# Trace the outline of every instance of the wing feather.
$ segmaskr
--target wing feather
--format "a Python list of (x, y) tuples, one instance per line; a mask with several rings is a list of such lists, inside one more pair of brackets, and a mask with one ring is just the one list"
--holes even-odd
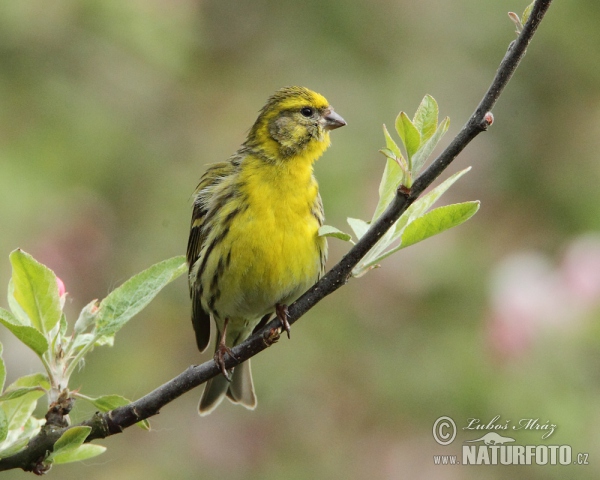
[(203, 175), (195, 191), (193, 209), (186, 256), (189, 269), (189, 287), (192, 300), (192, 321), (195, 332), (198, 349), (203, 353), (210, 341), (210, 313), (205, 310), (202, 305), (202, 285), (201, 281), (202, 273), (200, 269), (201, 259), (207, 236), (207, 232), (205, 228), (205, 221), (210, 209), (210, 200), (219, 184), (236, 170), (234, 164), (230, 161), (211, 165)]

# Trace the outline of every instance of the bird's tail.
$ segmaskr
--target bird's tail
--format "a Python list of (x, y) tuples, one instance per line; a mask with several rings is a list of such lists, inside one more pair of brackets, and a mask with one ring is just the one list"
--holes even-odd
[(203, 416), (212, 412), (221, 402), (226, 395), (233, 402), (252, 410), (256, 407), (257, 403), (251, 372), (250, 359), (234, 368), (230, 382), (221, 374), (209, 380), (207, 383), (199, 403), (199, 414)]

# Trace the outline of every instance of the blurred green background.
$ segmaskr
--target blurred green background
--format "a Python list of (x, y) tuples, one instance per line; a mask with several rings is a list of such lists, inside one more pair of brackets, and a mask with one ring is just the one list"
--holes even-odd
[[(56, 467), (48, 475), (64, 479), (302, 479), (306, 478), (401, 479), (599, 478), (600, 472), (600, 362), (598, 318), (600, 251), (594, 232), (599, 232), (600, 64), (598, 57), (600, 4), (595, 0), (553, 3), (523, 62), (494, 110), (495, 124), (471, 144), (444, 176), (470, 165), (474, 169), (444, 196), (446, 202), (482, 200), (481, 212), (464, 225), (397, 254), (374, 271), (326, 298), (293, 327), (293, 335), (252, 360), (259, 405), (254, 413), (226, 403), (205, 419), (196, 415), (200, 388), (169, 404), (153, 421), (150, 434), (135, 427), (101, 442), (109, 451), (87, 462)], [(299, 84), (323, 93), (349, 125), (332, 133), (333, 146), (315, 166), (329, 223), (346, 231), (345, 217), (371, 218), (384, 165), (382, 123), (392, 124), (400, 109), (413, 113), (425, 93), (433, 95), (452, 122), (444, 146), (466, 120), (488, 86), (515, 30), (505, 13), (523, 11), (529, 1), (456, 0), (452, 2), (395, 0), (330, 2), (316, 1), (199, 1), (27, 0), (0, 4), (0, 289), (10, 278), (9, 252), (19, 246), (52, 268), (66, 283), (70, 319), (93, 298), (102, 298), (115, 286), (153, 263), (186, 251), (191, 195), (206, 164), (225, 159), (236, 150), (267, 97), (280, 86)], [(118, 393), (134, 400), (211, 354), (199, 356), (193, 338), (186, 281), (181, 277), (118, 334), (114, 348), (96, 349), (71, 385), (90, 395)], [(558, 425), (552, 437), (542, 441), (540, 432), (501, 432), (524, 444), (569, 444), (574, 452), (590, 452), (589, 466), (434, 466), (433, 455), (460, 454), (462, 442), (481, 436), (461, 429), (471, 417), (486, 423), (499, 414), (501, 423), (534, 417)], [(0, 331), (10, 381), (41, 366), (5, 329)], [(460, 428), (455, 442), (446, 448), (433, 441), (432, 426), (442, 414), (452, 417)], [(330, 267), (347, 251), (347, 243), (330, 240)], [(81, 403), (72, 414), (76, 422), (94, 411)], [(20, 479), (30, 474), (11, 470), (2, 477)]]

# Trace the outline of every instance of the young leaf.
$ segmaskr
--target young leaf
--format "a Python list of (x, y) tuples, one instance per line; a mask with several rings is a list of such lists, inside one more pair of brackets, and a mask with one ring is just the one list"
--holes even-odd
[(187, 270), (184, 256), (179, 256), (158, 263), (152, 266), (128, 280), (109, 294), (100, 304), (96, 319), (96, 334), (108, 336), (113, 335), (128, 321), (141, 310), (169, 283)]
[(40, 391), (45, 392), (41, 387), (37, 386), (38, 387), (21, 387), (13, 389), (7, 389), (0, 397), (0, 402), (11, 400), (21, 397), (31, 392), (36, 391)]
[(412, 175), (416, 176), (423, 166), (449, 127), (450, 121), (448, 117), (446, 117), (428, 140), (423, 142), (421, 146), (412, 159)]
[(47, 457), (46, 462), (59, 464), (83, 460), (98, 455), (106, 450), (106, 448), (98, 445), (84, 444), (85, 441), (92, 429), (87, 426), (76, 426), (66, 430), (63, 434), (57, 441), (54, 446), (53, 452)]
[(2, 357), (3, 347), (3, 346), (0, 342), (0, 392), (2, 392), (3, 391), (6, 378), (6, 371), (5, 364)]
[(468, 167), (454, 174), (432, 190), (412, 204), (400, 218), (395, 227), (394, 241), (398, 238), (405, 227), (417, 218), (422, 216), (455, 182), (472, 168)]
[(8, 387), (7, 390), (22, 387), (40, 387), (45, 390), (50, 390), (50, 383), (49, 379), (46, 374), (40, 373), (35, 373), (33, 374), (27, 375), (19, 378)]
[(396, 159), (397, 158), (394, 152), (388, 148), (383, 148), (378, 151), (388, 158), (392, 159)]
[(400, 112), (395, 123), (396, 129), (404, 144), (410, 165), (412, 164), (411, 159), (418, 149), (421, 143), (421, 135), (415, 126), (406, 114), (405, 112)]
[[(369, 266), (368, 270), (377, 266), (378, 260), (376, 259), (380, 258), (383, 253), (393, 242), (394, 229), (390, 228), (380, 239), (375, 245), (368, 253), (363, 259), (362, 261), (355, 269), (356, 272), (360, 271), (365, 264)], [(362, 273), (358, 275), (359, 277)]]
[(385, 124), (383, 126), (384, 135), (386, 143), (386, 147), (391, 151), (392, 151), (397, 158), (403, 158), (402, 154), (400, 149), (389, 133)]
[(15, 430), (21, 428), (27, 421), (33, 412), (37, 404), (37, 399), (45, 393), (39, 389), (28, 393), (15, 399), (2, 402), (0, 405), (6, 415), (9, 430)]
[(479, 201), (475, 201), (452, 205), (437, 208), (414, 220), (406, 226), (401, 236), (401, 244), (374, 258), (370, 257), (368, 261), (363, 263), (355, 272), (359, 275), (363, 274), (367, 269), (371, 268), (392, 254), (399, 250), (419, 242), (453, 227), (463, 223), (475, 214), (479, 208)]
[(59, 335), (63, 337), (67, 336), (66, 335), (66, 331), (68, 327), (68, 324), (66, 318), (66, 314), (62, 313), (59, 324), (60, 326), (59, 331)]
[(64, 432), (54, 445), (53, 453), (48, 457), (50, 458), (62, 450), (71, 450), (75, 449), (84, 443), (85, 440), (88, 436), (92, 429), (90, 426), (75, 426), (70, 428)]
[(106, 451), (106, 447), (94, 444), (84, 444), (73, 450), (61, 451), (52, 457), (52, 463), (57, 464), (62, 464), (86, 460), (102, 454)]
[(521, 23), (521, 19), (519, 19), (519, 16), (514, 12), (508, 12), (508, 16), (510, 20), (514, 23), (515, 27), (515, 33), (519, 36), (523, 29), (523, 24)]
[(74, 332), (77, 334), (81, 334), (91, 326), (94, 325), (99, 306), (98, 305), (98, 301), (99, 300), (95, 299), (84, 307), (81, 312), (74, 326)]
[(69, 344), (68, 349), (69, 353), (75, 354), (83, 348), (87, 348), (89, 344), (93, 342), (93, 346), (100, 346), (107, 345), (112, 346), (114, 343), (114, 336), (102, 336), (98, 337), (91, 333), (83, 333), (75, 336), (71, 343)]
[(6, 440), (8, 433), (8, 420), (5, 413), (3, 409), (0, 408), (0, 444)]
[[(29, 443), (30, 439), (39, 433), (42, 425), (46, 423), (46, 419), (38, 419), (30, 416), (26, 421), (24, 425), (16, 429), (8, 429), (8, 435), (4, 442), (0, 442), (0, 458), (4, 458), (13, 455), (21, 450)], [(0, 415), (5, 415), (4, 410), (0, 407)]]
[(407, 225), (424, 215), (427, 210), (436, 202), (447, 189), (463, 175), (471, 169), (469, 167), (454, 174), (428, 193), (414, 202), (404, 213), (396, 223), (376, 244), (353, 270), (352, 275), (356, 277), (360, 276), (376, 266), (382, 260), (399, 249), (399, 246), (386, 251), (389, 247), (400, 239)]
[(533, 1), (527, 6), (522, 15), (521, 20), (521, 24), (524, 25), (526, 24), (530, 16), (532, 10), (535, 3), (535, 1)]
[(44, 336), (36, 329), (32, 327), (18, 324), (17, 318), (8, 311), (0, 308), (0, 323), (4, 325), (9, 330), (23, 343), (34, 351), (38, 356), (42, 356), (49, 348), (48, 342)]
[(13, 270), (14, 297), (22, 309), (26, 312), (34, 327), (42, 333), (50, 332), (60, 320), (62, 313), (56, 277), (52, 270), (38, 262), (30, 255), (18, 249), (10, 253), (10, 259)]
[(30, 440), (34, 436), (28, 436), (23, 434), (15, 436), (17, 438), (12, 438), (13, 431), (9, 430), (8, 432), (7, 439), (0, 446), (0, 459), (8, 457), (13, 455), (17, 453), (26, 447)]
[[(90, 402), (100, 411), (104, 413), (115, 409), (116, 408), (130, 404), (130, 400), (127, 399), (119, 395), (107, 395), (95, 398), (79, 395), (79, 397), (86, 400)], [(148, 420), (141, 420), (137, 425), (146, 430), (150, 430), (150, 424)]]
[(372, 221), (373, 222), (383, 213), (393, 198), (399, 185), (403, 180), (403, 173), (397, 162), (388, 158), (386, 164), (379, 189), (379, 201), (375, 210)]
[(480, 201), (471, 201), (462, 203), (444, 206), (435, 209), (427, 213), (414, 221), (407, 226), (402, 234), (400, 248), (404, 248), (419, 242), (463, 223), (474, 215), (478, 210), (480, 206)]
[(318, 233), (319, 236), (332, 237), (337, 238), (344, 241), (348, 241), (352, 242), (352, 238), (350, 234), (344, 232), (332, 226), (324, 225), (319, 228)]
[(10, 310), (14, 316), (17, 324), (22, 325), (31, 326), (31, 321), (25, 311), (21, 307), (17, 301), (14, 297), (14, 283), (11, 277), (8, 283), (8, 303)]
[[(171, 273), (171, 275), (168, 282), (172, 282), (183, 274), (188, 272), (188, 266), (186, 258), (184, 255), (181, 255), (164, 261), (157, 264), (155, 266), (165, 264), (163, 268), (168, 269)], [(170, 264), (176, 265), (179, 261), (179, 266), (174, 267)]]
[(413, 123), (421, 135), (421, 144), (425, 143), (435, 132), (437, 128), (438, 111), (438, 107), (437, 103), (433, 97), (429, 95), (426, 95), (421, 102), (417, 110), (413, 119)]
[(368, 223), (363, 220), (349, 217), (348, 216), (347, 221), (354, 232), (358, 240), (360, 240), (368, 230), (370, 226)]

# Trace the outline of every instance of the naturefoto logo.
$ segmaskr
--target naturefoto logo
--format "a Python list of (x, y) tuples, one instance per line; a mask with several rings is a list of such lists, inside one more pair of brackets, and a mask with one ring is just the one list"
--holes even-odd
[[(588, 453), (579, 453), (574, 456), (570, 445), (518, 445), (515, 438), (504, 433), (512, 435), (519, 431), (540, 431), (542, 440), (547, 440), (555, 431), (557, 426), (549, 421), (541, 422), (539, 418), (524, 418), (514, 422), (510, 420), (500, 421), (500, 415), (498, 415), (485, 424), (478, 418), (469, 418), (462, 430), (478, 432), (479, 436), (473, 439), (465, 440), (462, 446), (462, 456), (454, 455), (434, 455), (434, 464), (441, 465), (564, 465), (572, 464), (588, 465)], [(453, 419), (447, 416), (437, 418), (433, 426), (433, 437), (438, 444), (446, 446), (454, 442), (457, 432), (457, 426)]]
[(489, 432), (480, 438), (472, 440), (467, 440), (466, 443), (471, 443), (476, 442), (483, 441), (485, 445), (502, 445), (508, 442), (514, 442), (515, 439), (508, 437), (504, 437), (494, 432)]

